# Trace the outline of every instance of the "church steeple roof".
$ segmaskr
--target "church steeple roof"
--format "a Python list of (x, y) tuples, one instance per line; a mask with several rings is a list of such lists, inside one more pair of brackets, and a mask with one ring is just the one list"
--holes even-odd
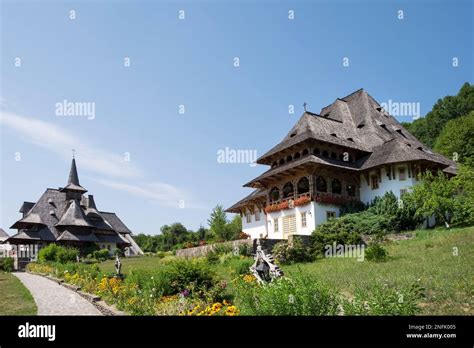
[(80, 185), (77, 170), (75, 159), (73, 156), (72, 161), (68, 180), (68, 184), (65, 187), (61, 189), (62, 192), (69, 191), (75, 191), (83, 193), (87, 192), (87, 190), (81, 186)]
[(65, 211), (58, 222), (54, 226), (76, 226), (89, 227), (93, 227), (93, 225), (89, 223), (78, 201), (74, 199), (70, 201), (68, 206), (67, 206)]

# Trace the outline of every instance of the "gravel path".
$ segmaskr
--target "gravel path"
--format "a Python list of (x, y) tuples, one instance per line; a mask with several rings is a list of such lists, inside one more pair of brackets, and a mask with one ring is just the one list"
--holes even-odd
[(15, 272), (14, 274), (28, 289), (31, 293), (38, 307), (38, 315), (102, 315), (92, 304), (73, 291), (62, 286), (55, 282), (44, 277), (24, 272)]

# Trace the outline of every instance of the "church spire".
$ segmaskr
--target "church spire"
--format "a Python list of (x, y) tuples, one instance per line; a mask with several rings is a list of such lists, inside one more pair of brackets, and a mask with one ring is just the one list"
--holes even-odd
[(78, 192), (82, 194), (88, 191), (80, 185), (77, 170), (74, 154), (73, 155), (67, 186), (60, 190), (64, 192), (73, 191)]

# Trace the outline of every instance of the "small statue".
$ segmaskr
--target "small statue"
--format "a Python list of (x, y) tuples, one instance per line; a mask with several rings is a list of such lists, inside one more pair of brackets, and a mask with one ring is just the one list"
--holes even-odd
[(117, 276), (121, 277), (121, 267), (122, 265), (118, 254), (117, 253), (115, 262), (114, 264)]
[(254, 264), (250, 268), (251, 273), (252, 273), (260, 284), (265, 284), (283, 276), (283, 272), (279, 266), (274, 263), (273, 255), (267, 254), (262, 248), (259, 240), (257, 240), (257, 245)]
[(76, 255), (76, 262), (79, 263), (80, 261), (79, 255)]

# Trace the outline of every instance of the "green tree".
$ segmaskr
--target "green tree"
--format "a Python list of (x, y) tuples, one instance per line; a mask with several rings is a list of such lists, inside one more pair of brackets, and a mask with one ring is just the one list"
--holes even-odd
[(227, 217), (222, 205), (217, 205), (213, 210), (208, 221), (210, 231), (217, 239), (222, 240), (231, 240), (230, 231), (227, 227)]
[(458, 190), (458, 194), (456, 195), (456, 199), (455, 212), (453, 218), (453, 223), (465, 225), (474, 225), (474, 168), (472, 167), (461, 165), (458, 169), (458, 175), (452, 179), (455, 183)]
[(404, 125), (412, 134), (429, 147), (433, 147), (437, 138), (445, 125), (449, 121), (468, 114), (469, 113), (474, 110), (474, 86), (466, 82), (461, 88), (459, 92), (456, 96), (447, 96), (442, 99), (439, 99), (430, 112), (423, 118), (416, 120), (410, 124), (405, 123)]
[(434, 150), (450, 158), (455, 159), (453, 155), (457, 154), (459, 161), (472, 167), (474, 167), (474, 111), (471, 111), (469, 114), (447, 122), (436, 141), (434, 148)]
[(456, 181), (449, 179), (442, 171), (438, 171), (437, 176), (428, 171), (421, 176), (422, 181), (413, 187), (412, 198), (416, 208), (415, 215), (424, 218), (428, 218), (434, 215), (437, 222), (443, 222), (448, 228), (451, 223), (451, 220), (456, 209), (456, 195), (458, 191), (458, 186)]
[(241, 216), (237, 214), (233, 217), (231, 221), (227, 224), (228, 234), (229, 235), (231, 240), (235, 240), (239, 238), (239, 236), (242, 231), (242, 221)]

